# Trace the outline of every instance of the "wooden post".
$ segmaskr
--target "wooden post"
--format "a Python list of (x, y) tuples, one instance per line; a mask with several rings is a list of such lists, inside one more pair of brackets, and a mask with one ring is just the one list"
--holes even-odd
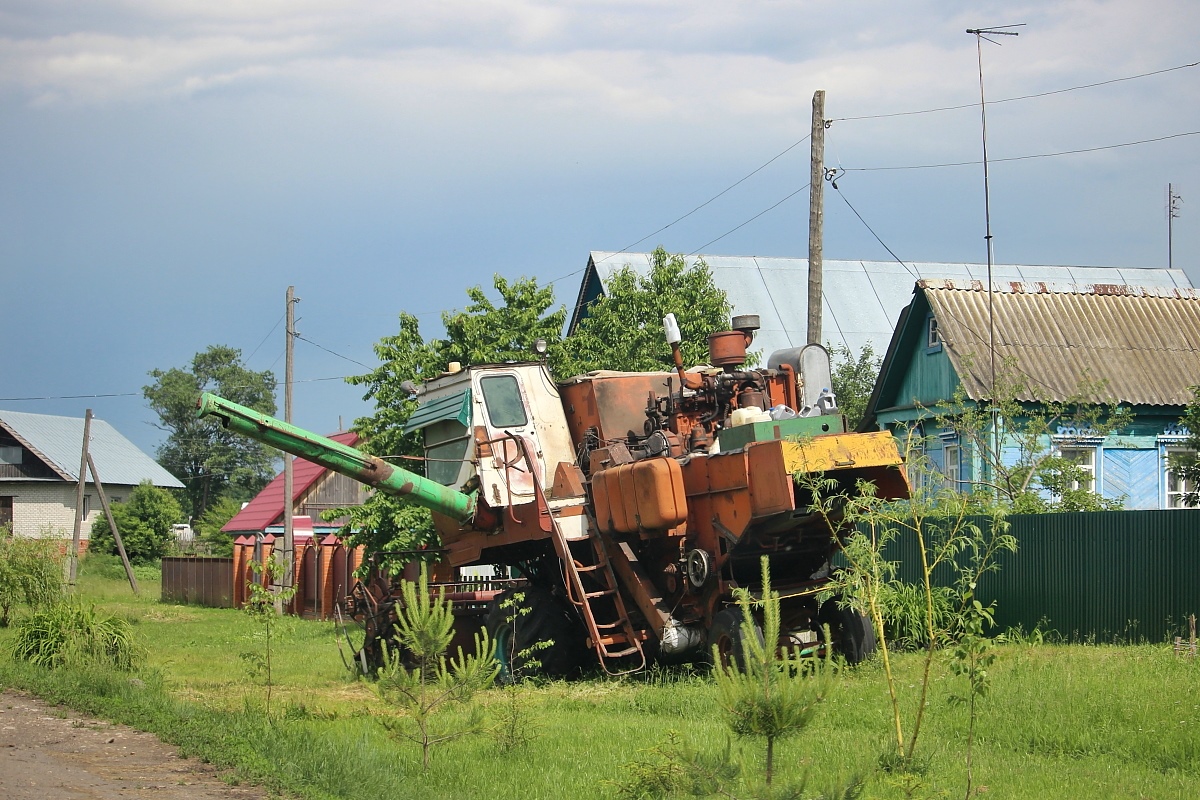
[(76, 505), (72, 545), (68, 561), (68, 584), (73, 587), (76, 583), (78, 572), (78, 556), (81, 543), (81, 535), (83, 516), (83, 505), (85, 494), (85, 487), (89, 457), (90, 425), (93, 413), (91, 409), (87, 409), (85, 415), (81, 460), (77, 484)]
[(93, 460), (90, 454), (87, 454), (87, 462), (102, 505), (103, 510), (108, 522), (119, 552), (128, 579), (135, 595), (139, 593), (138, 585), (128, 558), (118, 529), (113, 518), (109, 504)]
[[(295, 583), (294, 498), (293, 455), (284, 452), (284, 538), (283, 557), (284, 571), (280, 581), (280, 590), (290, 589)], [(286, 296), (286, 333), (285, 356), (284, 407), (284, 421), (291, 425), (292, 419), (292, 392), (294, 373), (295, 303), (294, 286), (288, 286)], [(277, 598), (276, 609), (278, 613), (283, 614), (283, 601)]]
[(810, 184), (808, 310), (807, 342), (820, 344), (822, 335), (823, 245), (823, 195), (824, 173), (823, 159), (824, 143), (824, 90), (819, 90), (814, 93), (812, 104)]

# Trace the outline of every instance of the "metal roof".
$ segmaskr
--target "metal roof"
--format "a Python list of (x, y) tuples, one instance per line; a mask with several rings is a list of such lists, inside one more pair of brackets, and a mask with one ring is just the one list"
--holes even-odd
[(419, 406), (408, 419), (404, 428), (405, 434), (444, 420), (456, 420), (466, 427), (471, 423), (471, 392), (469, 388), (463, 391), (431, 400)]
[[(987, 280), (987, 265), (956, 263), (899, 262), (825, 260), (823, 271), (823, 343), (846, 344), (855, 354), (869, 341), (878, 355), (884, 353), (902, 309), (910, 302), (915, 282), (920, 279)], [(744, 257), (700, 255), (686, 257), (689, 265), (702, 259), (712, 271), (714, 283), (726, 292), (735, 314), (759, 314), (762, 326), (752, 347), (763, 350), (763, 362), (773, 351), (807, 344), (808, 259), (802, 258)], [(1183, 270), (1061, 266), (993, 265), (993, 281), (1052, 282), (1067, 284), (1122, 284), (1155, 287), (1192, 288)], [(606, 285), (613, 273), (627, 264), (641, 275), (649, 274), (652, 254), (592, 251), (568, 331), (586, 314), (586, 305), (596, 290)]]
[[(1185, 405), (1192, 397), (1189, 387), (1200, 383), (1200, 292), (1190, 288), (1143, 287), (1105, 284), (1077, 286), (1057, 284), (1012, 282), (993, 285), (992, 302), (997, 364), (1009, 363), (1024, 377), (1030, 388), (1019, 400), (1064, 400), (1076, 395), (1086, 382), (1101, 382), (1091, 400), (1146, 405)], [(915, 290), (926, 296), (947, 353), (970, 398), (986, 399), (990, 380), (988, 292), (985, 283), (932, 280), (919, 282)]]
[[(222, 532), (263, 532), (269, 526), (282, 520), (284, 514), (285, 480), (282, 471), (232, 518), (222, 528)], [(293, 463), (293, 502), (304, 495), (322, 477), (329, 472), (326, 468), (297, 456)], [(343, 432), (328, 436), (333, 441), (353, 447), (361, 440), (357, 433)]]
[[(0, 425), (49, 466), (65, 481), (77, 482), (83, 437), (84, 419), (80, 418), (7, 411), (0, 410)], [(93, 417), (90, 428), (89, 452), (104, 484), (136, 485), (147, 479), (156, 486), (167, 488), (184, 488), (182, 483), (104, 420)]]

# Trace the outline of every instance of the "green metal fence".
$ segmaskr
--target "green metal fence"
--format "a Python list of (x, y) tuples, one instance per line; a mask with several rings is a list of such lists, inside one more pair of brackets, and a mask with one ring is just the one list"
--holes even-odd
[[(996, 623), (1000, 631), (1020, 625), (1027, 632), (1038, 626), (1044, 632), (1054, 631), (1070, 641), (1164, 641), (1184, 630), (1188, 614), (1200, 614), (1200, 510), (1172, 510), (1020, 515), (1009, 516), (1010, 532), (1018, 539), (1018, 552), (1000, 556), (1000, 571), (985, 578), (975, 592), (981, 599), (997, 601)], [(908, 582), (920, 578), (920, 559), (914, 536), (900, 536), (888, 547), (887, 558), (900, 562), (899, 577)], [(949, 570), (937, 576), (940, 583), (952, 579)], [(976, 518), (977, 524), (988, 524), (987, 518)]]

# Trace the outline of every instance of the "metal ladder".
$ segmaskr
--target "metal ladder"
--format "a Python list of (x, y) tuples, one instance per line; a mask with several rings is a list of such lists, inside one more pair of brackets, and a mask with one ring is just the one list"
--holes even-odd
[[(548, 509), (554, 545), (563, 568), (569, 599), (580, 611), (587, 628), (590, 644), (594, 649), (605, 672), (614, 676), (639, 671), (645, 667), (646, 659), (640, 635), (631, 622), (601, 537), (595, 534), (591, 517), (585, 517), (589, 530), (589, 537), (572, 542), (566, 538), (559, 523), (561, 509)], [(584, 576), (589, 576), (598, 587), (590, 591), (584, 584)], [(585, 553), (577, 553), (575, 549), (584, 549)], [(579, 506), (566, 506), (575, 510)]]

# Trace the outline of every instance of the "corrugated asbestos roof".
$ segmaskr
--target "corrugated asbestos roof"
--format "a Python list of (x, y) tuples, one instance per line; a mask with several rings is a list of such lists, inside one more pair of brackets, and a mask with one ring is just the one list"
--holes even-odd
[[(281, 472), (222, 528), (222, 532), (262, 532), (270, 525), (282, 520), (284, 512), (284, 476)], [(293, 465), (293, 500), (303, 496), (327, 471), (324, 467), (301, 458), (296, 458)], [(329, 435), (333, 441), (353, 447), (359, 443), (360, 437), (351, 431)]]
[[(901, 310), (910, 302), (915, 282), (920, 279), (987, 280), (985, 264), (911, 262), (904, 266), (896, 262), (824, 260), (823, 277), (823, 342), (844, 343), (856, 354), (869, 341), (878, 355), (884, 354)], [(715, 284), (726, 292), (735, 314), (759, 314), (762, 326), (752, 347), (763, 350), (763, 362), (775, 350), (807, 344), (808, 259), (799, 258), (738, 257), (702, 255), (687, 257), (689, 265), (702, 258), (712, 271)], [(993, 281), (1052, 282), (1067, 284), (1120, 284), (1173, 288), (1192, 288), (1183, 270), (1056, 266), (993, 265)], [(583, 306), (597, 278), (604, 287), (614, 272), (627, 264), (640, 274), (648, 274), (652, 254), (593, 251), (586, 268), (569, 331), (586, 312)]]
[[(0, 411), (0, 425), (27, 448), (44, 461), (65, 481), (77, 482), (83, 437), (84, 419), (79, 418), (7, 411)], [(148, 479), (156, 486), (168, 488), (184, 488), (182, 483), (105, 421), (93, 417), (90, 429), (89, 451), (104, 484), (136, 485)]]
[[(1082, 286), (1040, 283), (993, 284), (992, 305), (995, 327), (996, 359), (998, 366), (1009, 360), (1026, 379), (1030, 390), (1018, 400), (1063, 400), (1076, 395), (1086, 382), (1102, 382), (1093, 400), (1144, 405), (1184, 405), (1193, 397), (1188, 387), (1200, 383), (1200, 294), (1195, 289), (1094, 284)], [(987, 398), (990, 378), (988, 294), (984, 283), (931, 280), (916, 284), (928, 300), (949, 357), (971, 399)]]

